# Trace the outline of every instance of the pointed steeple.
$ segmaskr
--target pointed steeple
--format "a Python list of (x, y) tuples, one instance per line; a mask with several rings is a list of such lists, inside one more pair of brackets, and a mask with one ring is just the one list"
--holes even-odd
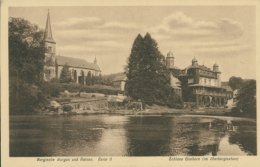
[(95, 58), (94, 62), (96, 65), (97, 62), (96, 55)]
[(48, 42), (56, 44), (56, 43), (53, 38), (52, 35), (51, 27), (50, 16), (49, 11), (48, 9), (47, 21), (46, 21), (45, 36), (45, 41)]

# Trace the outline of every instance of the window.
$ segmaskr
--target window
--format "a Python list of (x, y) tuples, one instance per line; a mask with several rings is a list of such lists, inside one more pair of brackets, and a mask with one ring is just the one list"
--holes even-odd
[(47, 49), (49, 54), (50, 53), (52, 52), (52, 47), (50, 46), (49, 45)]
[(211, 79), (209, 79), (209, 85), (211, 85)]
[(205, 78), (204, 80), (204, 84), (206, 84), (207, 83)]

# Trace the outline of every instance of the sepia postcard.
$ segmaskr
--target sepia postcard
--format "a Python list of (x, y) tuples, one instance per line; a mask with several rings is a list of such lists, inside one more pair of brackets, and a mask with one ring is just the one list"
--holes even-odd
[(28, 166), (157, 166), (255, 166), (259, 166), (259, 140), (257, 91), (259, 72), (259, 26), (260, 2), (256, 0), (242, 1), (187, 1), (181, 2), (165, 0), (159, 1), (123, 1), (111, 0), (87, 1), (77, 0), (73, 1), (45, 0), (30, 1), (4, 0), (1, 5), (1, 137), (1, 166), (23, 167)]

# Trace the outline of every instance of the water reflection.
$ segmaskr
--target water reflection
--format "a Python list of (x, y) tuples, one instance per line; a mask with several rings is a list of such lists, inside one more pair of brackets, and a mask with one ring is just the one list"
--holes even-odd
[(220, 119), (203, 117), (181, 116), (119, 116), (97, 115), (95, 116), (74, 116), (68, 117), (56, 116), (10, 116), (10, 156), (18, 157), (23, 156), (34, 157), (43, 156), (176, 156), (180, 155), (184, 156), (225, 155), (256, 155), (256, 122), (227, 119)]

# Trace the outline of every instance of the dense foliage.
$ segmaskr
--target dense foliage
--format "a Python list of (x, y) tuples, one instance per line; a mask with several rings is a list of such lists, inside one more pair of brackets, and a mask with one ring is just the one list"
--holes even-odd
[(69, 67), (67, 63), (63, 66), (63, 67), (61, 71), (60, 78), (60, 82), (63, 83), (68, 83), (73, 82), (73, 80), (71, 74), (71, 70), (70, 72)]
[(237, 98), (238, 102), (237, 103), (237, 108), (241, 109), (245, 115), (246, 116), (256, 118), (256, 81), (254, 80), (252, 80), (245, 85), (240, 89), (239, 94)]
[(232, 90), (240, 89), (242, 87), (243, 83), (243, 79), (241, 77), (237, 77), (233, 76), (229, 79), (229, 84), (228, 82), (229, 86), (233, 89)]
[(73, 108), (72, 106), (68, 105), (63, 105), (63, 111), (67, 112), (71, 112)]
[(90, 72), (87, 74), (86, 81), (86, 85), (90, 86), (92, 83), (91, 73)]
[(160, 52), (157, 45), (156, 40), (152, 39), (149, 33), (147, 33), (144, 38), (139, 34), (136, 38), (133, 44), (130, 55), (128, 59), (128, 63), (125, 69), (125, 73), (128, 79), (128, 84), (126, 88), (129, 96), (136, 100), (141, 99), (142, 103), (145, 104), (151, 105), (155, 103), (160, 103), (164, 104), (169, 103), (169, 98), (171, 97), (172, 89), (170, 85), (170, 73), (167, 69), (164, 62), (164, 56)]
[(43, 38), (44, 36), (44, 31), (38, 28), (38, 26), (32, 24), (28, 21), (21, 18), (10, 18), (9, 21), (9, 93), (9, 98), (10, 114), (20, 114), (31, 113), (45, 106), (47, 102), (46, 97), (39, 87), (43, 80), (43, 72), (45, 54), (46, 50)]

